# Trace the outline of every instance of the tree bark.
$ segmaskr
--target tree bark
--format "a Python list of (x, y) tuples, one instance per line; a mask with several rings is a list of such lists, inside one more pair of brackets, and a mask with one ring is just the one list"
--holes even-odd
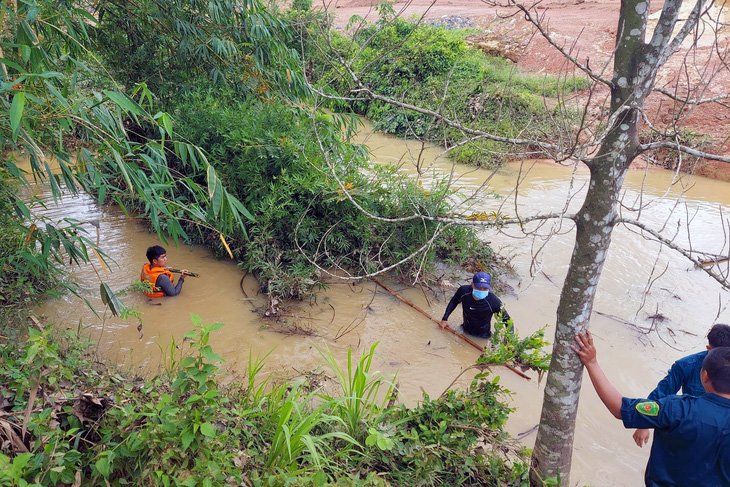
[(553, 354), (546, 385), (539, 429), (533, 453), (530, 480), (533, 486), (543, 485), (546, 479), (560, 477), (560, 485), (569, 485), (575, 425), (581, 385), (583, 368), (577, 356), (570, 348), (577, 333), (588, 328), (595, 295), (618, 215), (619, 195), (627, 171), (637, 152), (640, 115), (646, 98), (652, 90), (657, 72), (692, 30), (704, 8), (705, 0), (697, 0), (692, 13), (672, 40), (682, 0), (666, 0), (658, 23), (649, 42), (644, 43), (650, 3), (640, 0), (621, 0), (611, 92), (611, 126), (597, 153), (588, 163), (590, 170), (590, 184), (583, 206), (575, 216), (576, 238), (574, 249), (558, 307)]
[(589, 188), (583, 206), (575, 217), (576, 239), (567, 276), (562, 291), (557, 313), (556, 332), (550, 370), (546, 383), (540, 425), (532, 459), (531, 485), (542, 485), (545, 478), (561, 476), (561, 485), (568, 485), (572, 453), (575, 421), (577, 412), (583, 368), (578, 358), (570, 348), (577, 332), (588, 328), (597, 287), (610, 244), (612, 232), (618, 215), (618, 196), (631, 159), (627, 155), (635, 151), (638, 141), (637, 137), (628, 135), (632, 128), (636, 129), (636, 114), (631, 112), (626, 118), (632, 118), (634, 123), (630, 123), (625, 119), (620, 120), (605, 140), (600, 152), (592, 162), (600, 159), (600, 163), (590, 165), (591, 175)]

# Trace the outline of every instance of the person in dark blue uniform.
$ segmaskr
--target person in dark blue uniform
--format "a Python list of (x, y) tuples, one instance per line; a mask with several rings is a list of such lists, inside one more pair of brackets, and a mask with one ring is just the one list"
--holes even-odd
[(577, 353), (588, 372), (595, 389), (607, 409), (628, 428), (650, 428), (656, 430), (645, 475), (645, 486), (650, 487), (681, 486), (686, 487), (730, 487), (730, 347), (720, 347), (710, 350), (703, 361), (701, 372), (701, 382), (706, 392), (703, 396), (671, 395), (654, 401), (646, 399), (631, 399), (622, 396), (606, 377), (597, 361), (596, 352), (590, 332), (581, 332), (576, 338), (577, 346), (570, 347)]
[[(710, 330), (707, 336), (708, 341), (707, 350), (682, 358), (674, 363), (666, 376), (649, 395), (647, 399), (655, 401), (661, 398), (678, 393), (681, 387), (682, 393), (700, 397), (706, 392), (701, 382), (701, 370), (703, 361), (707, 355), (709, 350), (719, 347), (730, 347), (730, 326), (723, 324), (715, 324)], [(648, 429), (637, 429), (634, 433), (633, 439), (640, 448), (648, 442), (650, 434)]]
[(491, 276), (485, 272), (478, 272), (473, 276), (472, 284), (459, 287), (447, 306), (440, 324), (442, 328), (448, 327), (448, 317), (461, 303), (463, 315), (463, 328), (466, 333), (483, 338), (491, 338), (491, 320), (493, 315), (501, 311), (503, 321), (509, 320), (510, 316), (503, 308), (503, 304), (491, 291)]

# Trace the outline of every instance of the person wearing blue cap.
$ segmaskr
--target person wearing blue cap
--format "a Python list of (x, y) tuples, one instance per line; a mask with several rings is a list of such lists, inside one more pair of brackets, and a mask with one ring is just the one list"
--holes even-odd
[(463, 318), (463, 328), (466, 333), (483, 338), (491, 338), (491, 320), (493, 315), (501, 311), (502, 321), (508, 321), (510, 317), (502, 303), (491, 291), (491, 276), (485, 272), (478, 272), (473, 276), (472, 284), (460, 286), (448, 304), (440, 324), (442, 328), (449, 327), (448, 318), (458, 305), (462, 304)]

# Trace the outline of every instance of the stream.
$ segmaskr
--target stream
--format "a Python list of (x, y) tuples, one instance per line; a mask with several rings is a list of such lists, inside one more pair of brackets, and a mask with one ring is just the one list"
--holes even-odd
[[(263, 373), (291, 379), (315, 370), (334, 375), (325, 368), (319, 350), (329, 349), (342, 365), (351, 346), (355, 357), (378, 341), (376, 369), (385, 374), (397, 374), (401, 401), (413, 406), (424, 392), (437, 398), (463, 369), (474, 363), (478, 352), (370, 282), (349, 283), (328, 277), (328, 289), (314, 300), (293, 306), (279, 318), (309, 333), (288, 335), (276, 332), (276, 320), (261, 318), (255, 311), (267, 305), (254, 278), (243, 274), (233, 261), (217, 259), (207, 248), (160, 244), (167, 248), (169, 265), (197, 272), (201, 277), (186, 279), (181, 297), (152, 300), (137, 292), (121, 297), (126, 305), (140, 313), (142, 328), (135, 317), (124, 320), (99, 311), (98, 317), (73, 294), (42, 303), (34, 311), (42, 322), (73, 329), (82, 328), (91, 336), (100, 355), (143, 373), (156, 373), (169, 363), (170, 344), (192, 329), (191, 312), (200, 316), (205, 324), (220, 322), (227, 325), (212, 334), (210, 344), (226, 361), (227, 380), (235, 380), (245, 374), (250, 355), (260, 358), (270, 352)], [(591, 323), (603, 369), (619, 390), (629, 397), (647, 396), (675, 359), (704, 349), (706, 332), (714, 322), (730, 323), (727, 291), (675, 251), (660, 248), (629, 227), (618, 226), (599, 286)], [(356, 140), (368, 144), (375, 161), (402, 164), (402, 170), (427, 180), (434, 170), (451, 176), (466, 197), (488, 180), (488, 187), (465, 213), (483, 211), (522, 216), (579, 208), (588, 178), (588, 169), (568, 167), (544, 161), (513, 162), (496, 172), (451, 164), (439, 147), (426, 146), (375, 133), (367, 122)], [(553, 336), (556, 310), (573, 245), (572, 223), (528, 225), (525, 233), (517, 227), (482, 231), (484, 239), (510, 261), (516, 275), (500, 277), (507, 291), (499, 293), (521, 334), (529, 334), (547, 325), (548, 340)], [(678, 230), (676, 240), (706, 251), (728, 254), (728, 237), (720, 223), (730, 211), (729, 184), (688, 175), (681, 178), (668, 170), (631, 170), (624, 186), (624, 216), (635, 216), (640, 205), (642, 221), (656, 228), (666, 224), (668, 234)], [(98, 296), (100, 277), (116, 292), (138, 279), (147, 247), (161, 243), (144, 225), (115, 208), (99, 208), (89, 195), (65, 196), (61, 204), (44, 211), (51, 219), (74, 218), (88, 223), (89, 235), (114, 262), (107, 270), (97, 262), (69, 270), (82, 286), (82, 293), (99, 310), (105, 309)], [(649, 449), (636, 447), (629, 431), (610, 415), (586, 380), (579, 408), (571, 484), (641, 486)], [(513, 412), (506, 428), (515, 436), (538, 424), (543, 391), (535, 378), (528, 382), (505, 368), (492, 369), (510, 392)], [(427, 292), (388, 281), (387, 285), (439, 320), (454, 290)], [(521, 441), (530, 448), (535, 439), (534, 430)], [(460, 323), (460, 309), (449, 318), (453, 327)], [(472, 377), (463, 377), (456, 385), (464, 388)]]

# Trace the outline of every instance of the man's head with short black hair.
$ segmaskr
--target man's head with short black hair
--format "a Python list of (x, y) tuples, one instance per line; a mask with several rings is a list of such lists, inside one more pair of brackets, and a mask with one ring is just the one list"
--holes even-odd
[(709, 344), (712, 348), (723, 347), (730, 347), (730, 326), (725, 324), (715, 324), (708, 333), (707, 337)]
[(730, 347), (717, 347), (709, 351), (702, 365), (702, 370), (706, 372), (707, 377), (716, 393), (723, 394), (730, 394)]
[(146, 252), (146, 256), (151, 264), (153, 263), (153, 260), (158, 258), (162, 255), (166, 254), (166, 249), (161, 246), (155, 245), (148, 248)]

